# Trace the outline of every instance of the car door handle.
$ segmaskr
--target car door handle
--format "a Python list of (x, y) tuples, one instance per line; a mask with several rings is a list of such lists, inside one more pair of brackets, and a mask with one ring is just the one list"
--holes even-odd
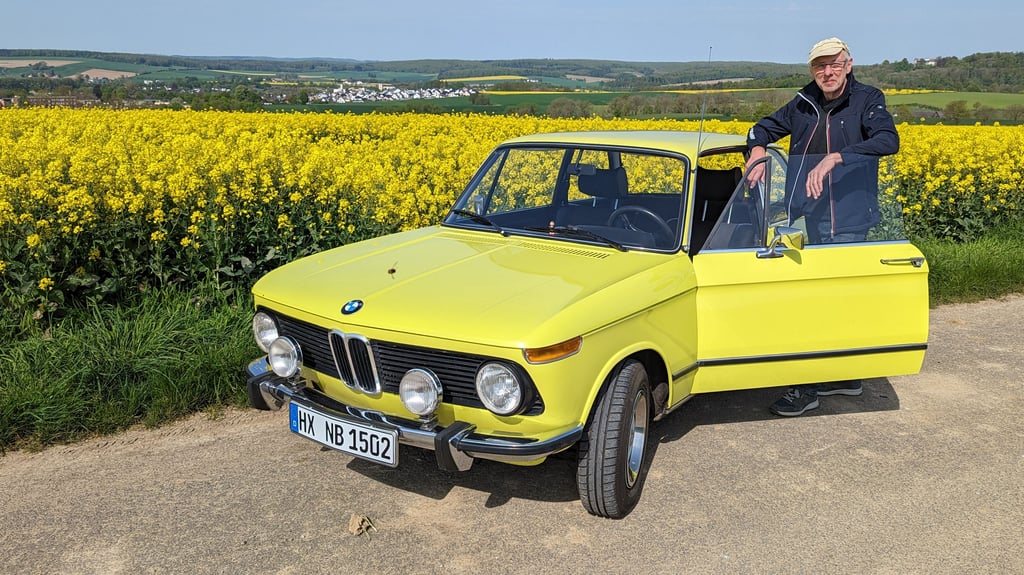
[(922, 257), (910, 257), (908, 258), (880, 259), (880, 263), (887, 265), (896, 265), (911, 264), (913, 267), (918, 268), (922, 267), (926, 259)]

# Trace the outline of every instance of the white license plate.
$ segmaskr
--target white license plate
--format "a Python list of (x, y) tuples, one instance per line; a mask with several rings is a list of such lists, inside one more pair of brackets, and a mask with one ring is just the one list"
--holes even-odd
[(292, 402), (290, 402), (290, 429), (295, 433), (331, 448), (336, 449), (354, 456), (396, 468), (398, 462), (398, 434), (396, 430), (378, 428), (334, 417)]

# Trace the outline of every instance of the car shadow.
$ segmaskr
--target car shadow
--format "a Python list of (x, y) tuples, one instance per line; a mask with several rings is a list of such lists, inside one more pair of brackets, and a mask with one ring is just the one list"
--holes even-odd
[[(711, 393), (696, 395), (662, 420), (660, 429), (662, 442), (669, 442), (681, 438), (698, 426), (769, 420), (783, 421), (790, 418), (776, 416), (769, 411), (769, 407), (787, 391), (787, 386), (758, 389)], [(807, 412), (799, 417), (824, 417), (842, 414), (900, 410), (898, 395), (887, 378), (864, 379), (864, 392), (859, 396), (834, 395), (820, 398), (820, 407)]]
[[(353, 457), (347, 465), (349, 470), (389, 486), (436, 500), (444, 500), (456, 487), (488, 494), (485, 509), (499, 507), (515, 499), (549, 502), (570, 502), (579, 500), (576, 482), (577, 448), (550, 457), (542, 464), (529, 467), (513, 467), (507, 464), (478, 459), (470, 470), (463, 472), (450, 472), (439, 469), (433, 452), (401, 445), (399, 453), (399, 467), (390, 468)], [(695, 396), (675, 411), (653, 425), (650, 458), (656, 457), (659, 444), (679, 440), (698, 426), (776, 419), (782, 421), (786, 419), (771, 414), (767, 407), (784, 393), (786, 388), (765, 388), (761, 389), (712, 393)], [(887, 378), (865, 380), (862, 396), (830, 396), (822, 399), (821, 406), (801, 417), (819, 417), (850, 413), (899, 410), (899, 398)], [(341, 455), (329, 449), (323, 448), (332, 455)]]
[(433, 451), (418, 449), (402, 445), (399, 452), (400, 466), (393, 469), (359, 459), (352, 459), (347, 466), (350, 470), (395, 488), (437, 500), (443, 500), (454, 488), (464, 488), (488, 494), (485, 508), (498, 507), (514, 499), (521, 499), (551, 502), (563, 502), (579, 500), (575, 480), (576, 462), (575, 448), (548, 458), (541, 465), (513, 467), (507, 464), (485, 460), (476, 460), (470, 470), (462, 472), (445, 471), (438, 468)]

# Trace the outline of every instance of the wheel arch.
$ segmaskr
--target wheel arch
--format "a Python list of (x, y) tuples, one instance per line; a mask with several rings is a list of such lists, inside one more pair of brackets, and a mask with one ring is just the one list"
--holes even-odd
[(609, 388), (611, 383), (629, 360), (638, 361), (646, 370), (651, 391), (651, 414), (652, 420), (663, 414), (666, 408), (668, 397), (668, 388), (669, 378), (667, 365), (662, 355), (654, 349), (649, 347), (632, 351), (620, 358), (605, 372), (601, 386), (590, 402), (585, 425), (589, 425), (599, 404)]

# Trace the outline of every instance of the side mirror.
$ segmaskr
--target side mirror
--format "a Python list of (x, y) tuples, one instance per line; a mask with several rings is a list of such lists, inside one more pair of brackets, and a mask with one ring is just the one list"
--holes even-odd
[(775, 235), (768, 247), (757, 252), (758, 259), (777, 258), (782, 257), (784, 248), (799, 250), (803, 249), (805, 244), (803, 231), (797, 228), (782, 226), (775, 227)]
[(775, 238), (783, 243), (787, 247), (798, 250), (803, 250), (805, 243), (803, 231), (797, 228), (791, 227), (780, 226), (775, 228)]

